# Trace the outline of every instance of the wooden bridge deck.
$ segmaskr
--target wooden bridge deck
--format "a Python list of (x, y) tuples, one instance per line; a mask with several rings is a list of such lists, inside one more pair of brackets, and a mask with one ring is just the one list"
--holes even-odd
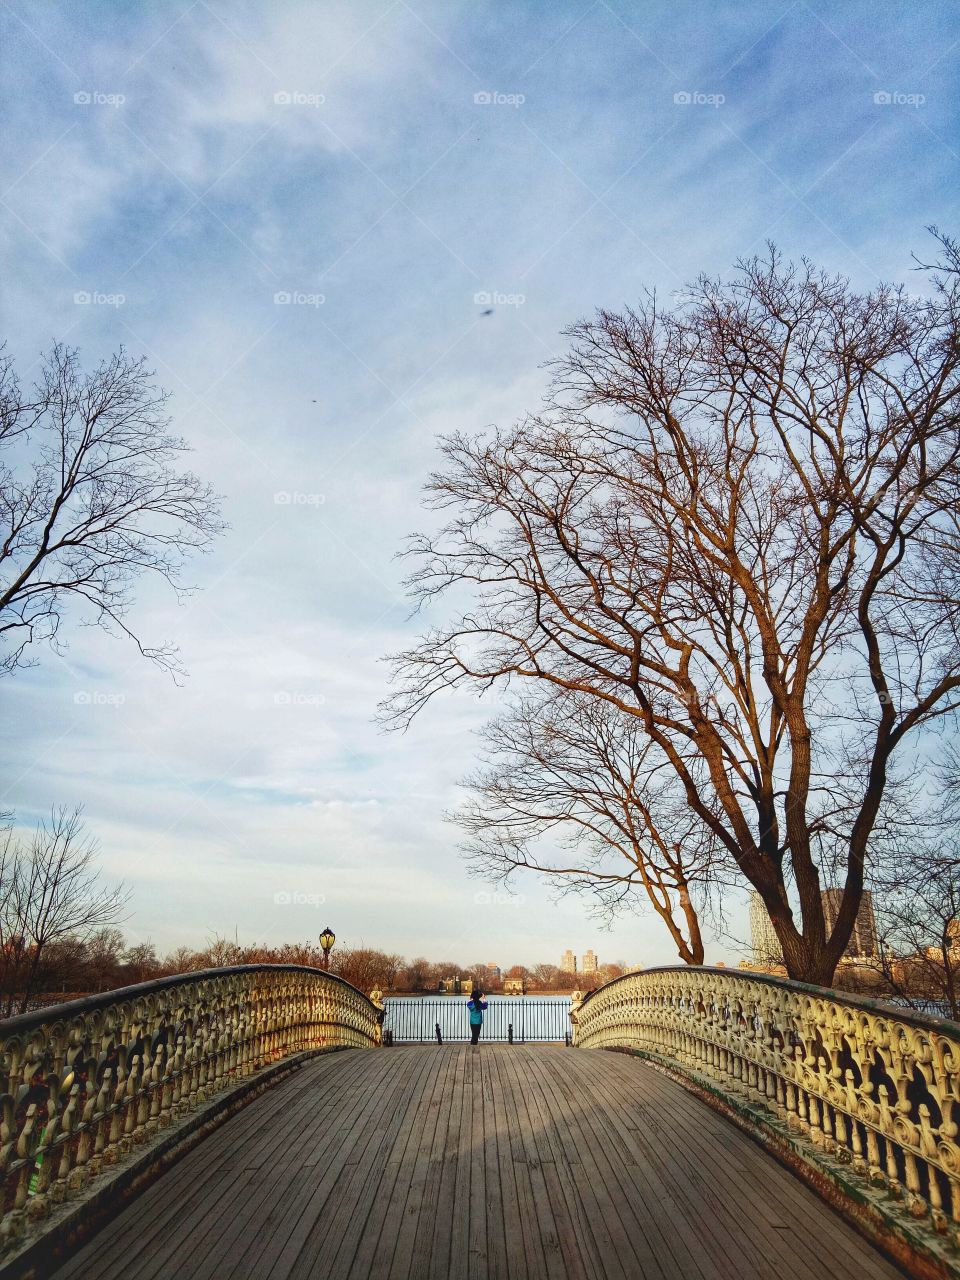
[(443, 1046), (343, 1052), (318, 1058), (234, 1116), (142, 1194), (56, 1272), (58, 1280), (186, 1280), (405, 1277), (439, 1278), (616, 1277), (625, 1280), (850, 1280), (894, 1280), (902, 1274), (757, 1145), (673, 1082), (625, 1055), (532, 1046)]

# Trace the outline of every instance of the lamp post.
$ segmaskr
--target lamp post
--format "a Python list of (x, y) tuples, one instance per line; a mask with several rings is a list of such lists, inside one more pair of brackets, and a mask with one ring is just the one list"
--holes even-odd
[(332, 930), (327, 926), (320, 936), (319, 940), (323, 953), (323, 966), (324, 970), (329, 970), (329, 954), (336, 940), (335, 936)]

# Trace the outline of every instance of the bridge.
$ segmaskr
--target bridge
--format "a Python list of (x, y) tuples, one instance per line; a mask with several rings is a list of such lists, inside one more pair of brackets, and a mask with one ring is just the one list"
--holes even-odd
[(244, 966), (161, 980), (0, 1022), (0, 1062), (8, 1085), (0, 1101), (0, 1170), (5, 1190), (0, 1276), (56, 1276), (57, 1280), (261, 1277), (576, 1277), (657, 1280), (790, 1280), (956, 1276), (960, 1217), (960, 1027), (814, 988), (721, 970), (663, 969), (628, 975), (573, 1003), (573, 1045), (382, 1045), (383, 1005), (323, 971), (287, 966)]

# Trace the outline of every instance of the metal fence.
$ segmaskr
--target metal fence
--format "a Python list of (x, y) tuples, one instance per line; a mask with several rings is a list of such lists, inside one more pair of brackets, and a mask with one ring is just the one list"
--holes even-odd
[[(484, 1018), (480, 1040), (511, 1043), (548, 1042), (569, 1043), (570, 1029), (570, 997), (491, 997)], [(386, 1043), (465, 1042), (471, 1038), (466, 996), (450, 996), (428, 997), (389, 997), (385, 1000), (384, 1037)]]

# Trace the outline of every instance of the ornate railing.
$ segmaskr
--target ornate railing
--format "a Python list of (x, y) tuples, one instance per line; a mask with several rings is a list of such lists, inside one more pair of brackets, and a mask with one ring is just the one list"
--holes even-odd
[(614, 980), (573, 1005), (574, 1044), (587, 1048), (635, 1048), (704, 1083), (719, 1095), (771, 1113), (792, 1132), (904, 1202), (910, 1214), (960, 1242), (960, 1024), (914, 1014), (854, 996), (752, 974), (678, 967), (642, 971)]
[(368, 1047), (380, 1043), (379, 1007), (345, 981), (316, 969), (283, 965), (248, 965), (185, 974), (125, 988), (0, 1021), (0, 1066), (5, 1090), (0, 1098), (0, 1168), (4, 1197), (1, 1235), (7, 1248), (21, 1236), (28, 1220), (43, 1217), (52, 1205), (81, 1192), (90, 1179), (131, 1154), (138, 1145), (228, 1087), (268, 1065), (302, 1051), (336, 1047)]

